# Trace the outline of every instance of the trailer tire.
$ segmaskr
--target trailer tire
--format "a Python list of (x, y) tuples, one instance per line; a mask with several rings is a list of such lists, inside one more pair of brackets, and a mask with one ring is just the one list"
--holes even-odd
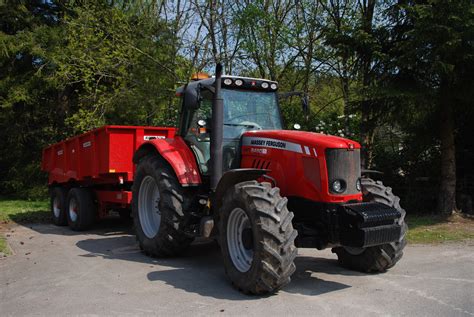
[(81, 188), (77, 187), (70, 190), (67, 196), (67, 207), (66, 212), (69, 226), (72, 230), (77, 231), (83, 231), (88, 229), (94, 224), (96, 216), (96, 207), (93, 196), (92, 192), (85, 188)]
[(50, 193), (50, 207), (52, 220), (55, 225), (60, 226), (64, 226), (68, 224), (67, 217), (67, 191), (64, 187), (56, 186), (51, 188)]
[(276, 292), (291, 281), (291, 276), (295, 271), (294, 260), (297, 254), (297, 249), (293, 243), (298, 233), (293, 228), (292, 223), (293, 213), (287, 210), (287, 199), (281, 196), (277, 187), (272, 188), (269, 183), (259, 183), (255, 181), (247, 181), (235, 185), (227, 190), (223, 200), (223, 204), (219, 213), (219, 221), (220, 243), (226, 273), (235, 287), (243, 293), (259, 295)]
[(364, 201), (377, 202), (390, 206), (400, 211), (401, 215), (399, 220), (399, 224), (402, 228), (399, 241), (387, 244), (365, 248), (357, 248), (337, 247), (332, 249), (332, 252), (337, 254), (339, 263), (344, 267), (350, 269), (363, 272), (370, 273), (384, 272), (394, 266), (403, 256), (403, 250), (406, 245), (406, 235), (408, 228), (405, 222), (406, 211), (400, 205), (400, 198), (392, 193), (392, 189), (383, 185), (382, 181), (375, 181), (369, 178), (362, 178), (361, 182)]
[(187, 249), (187, 248), (193, 240), (193, 236), (185, 231), (185, 211), (189, 210), (191, 206), (192, 196), (179, 183), (172, 169), (156, 155), (149, 155), (141, 159), (137, 166), (134, 182), (132, 189), (132, 215), (137, 239), (142, 250), (148, 255), (155, 257), (165, 257), (178, 255)]

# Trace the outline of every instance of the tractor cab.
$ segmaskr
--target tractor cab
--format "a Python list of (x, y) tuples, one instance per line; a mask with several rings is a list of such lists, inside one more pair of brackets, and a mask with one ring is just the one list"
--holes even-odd
[[(240, 167), (240, 147), (241, 137), (246, 131), (261, 130), (282, 130), (282, 121), (279, 109), (277, 92), (278, 86), (276, 82), (262, 79), (243, 77), (227, 76), (223, 75), (220, 80), (222, 89), (221, 93), (223, 101), (223, 139), (222, 143), (223, 157), (223, 172)], [(210, 165), (210, 149), (212, 125), (212, 103), (215, 91), (215, 78), (202, 78), (202, 73), (199, 80), (195, 80), (177, 90), (177, 95), (182, 96), (182, 112), (179, 133), (188, 143), (194, 154), (202, 175), (209, 175)]]

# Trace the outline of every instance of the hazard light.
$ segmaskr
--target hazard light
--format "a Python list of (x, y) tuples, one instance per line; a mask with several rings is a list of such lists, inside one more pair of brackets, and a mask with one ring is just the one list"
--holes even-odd
[(196, 73), (191, 76), (191, 80), (194, 81), (206, 79), (210, 78), (212, 77), (208, 74), (203, 72), (200, 72)]

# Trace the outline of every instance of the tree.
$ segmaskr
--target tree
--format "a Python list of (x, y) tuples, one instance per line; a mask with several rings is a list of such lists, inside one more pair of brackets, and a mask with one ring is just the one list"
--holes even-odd
[(397, 66), (398, 70), (398, 76), (415, 83), (419, 89), (417, 98), (421, 97), (433, 104), (432, 110), (438, 117), (438, 129), (440, 144), (440, 154), (441, 158), (440, 171), (441, 176), (437, 210), (442, 213), (450, 213), (456, 209), (456, 152), (455, 141), (456, 137), (455, 118), (461, 105), (468, 103), (472, 105), (472, 83), (474, 56), (474, 9), (471, 2), (466, 0), (452, 1), (433, 0), (418, 4), (403, 4), (397, 6), (396, 18), (402, 21), (401, 26), (404, 30), (404, 39), (397, 44), (396, 49), (399, 56)]
[(0, 6), (0, 105), (0, 132), (1, 136), (0, 161), (3, 167), (0, 172), (0, 188), (4, 194), (23, 194), (39, 183), (44, 188), (44, 176), (39, 169), (42, 148), (68, 136), (106, 124), (173, 125), (178, 108), (169, 108), (167, 101), (174, 92), (175, 85), (182, 68), (174, 64), (175, 56), (168, 53), (174, 49), (176, 39), (165, 23), (155, 15), (151, 18), (144, 10), (136, 10), (121, 3), (111, 4), (103, 0), (90, 5), (77, 2), (66, 5), (62, 2), (28, 1), (11, 3)]

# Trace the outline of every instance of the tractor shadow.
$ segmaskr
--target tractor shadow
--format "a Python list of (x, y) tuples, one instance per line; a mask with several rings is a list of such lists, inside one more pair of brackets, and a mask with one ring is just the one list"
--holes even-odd
[[(334, 281), (331, 275), (338, 276), (347, 276), (354, 277), (359, 276), (363, 277), (365, 274), (345, 269), (338, 265), (337, 258), (321, 257), (315, 256), (299, 255), (295, 260), (296, 269), (295, 273), (291, 276), (292, 282), (283, 290), (289, 293), (300, 294), (310, 296), (315, 296), (336, 291), (347, 289), (353, 286), (339, 282)], [(319, 255), (318, 251), (314, 249), (314, 253)]]
[[(75, 246), (87, 252), (79, 256), (86, 257), (101, 257), (108, 260), (121, 260), (137, 262), (144, 264), (143, 270), (150, 282), (161, 282), (176, 289), (218, 299), (237, 300), (253, 300), (262, 298), (262, 296), (250, 296), (242, 294), (233, 288), (225, 274), (219, 248), (216, 242), (203, 240), (195, 242), (180, 258), (154, 258), (146, 256), (140, 250), (133, 235), (109, 236), (103, 234), (99, 237), (93, 237), (78, 241)], [(355, 275), (351, 272), (338, 268), (336, 260), (306, 256), (298, 256), (295, 261), (297, 269), (290, 284), (279, 293), (286, 293), (314, 296), (350, 288), (350, 285), (330, 280), (326, 280), (318, 276), (318, 273), (331, 274)]]

